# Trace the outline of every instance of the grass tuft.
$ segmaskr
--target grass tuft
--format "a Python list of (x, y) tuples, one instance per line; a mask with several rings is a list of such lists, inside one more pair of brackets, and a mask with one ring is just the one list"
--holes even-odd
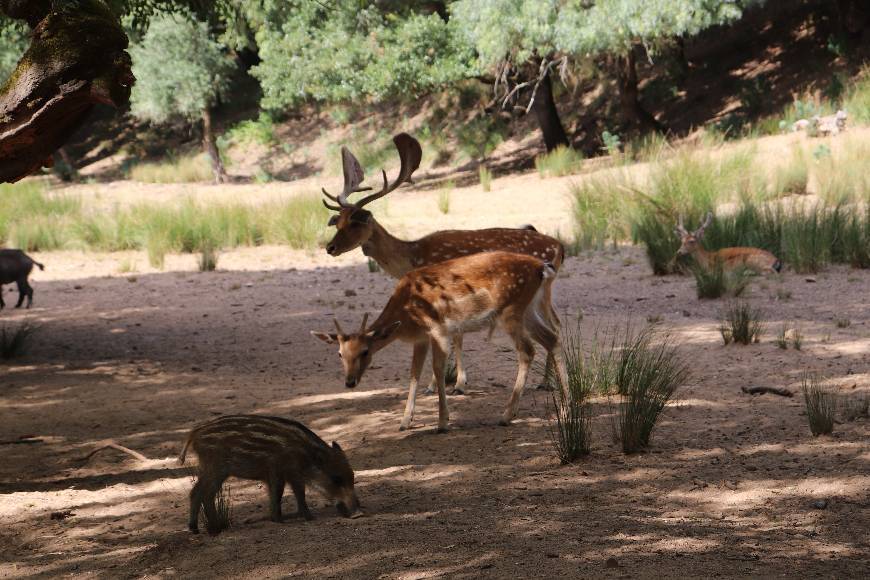
[(165, 161), (140, 163), (130, 169), (130, 179), (141, 182), (150, 183), (189, 183), (210, 181), (215, 178), (210, 163), (205, 154), (183, 156)]
[(684, 384), (690, 375), (688, 365), (679, 355), (669, 336), (650, 325), (634, 335), (627, 330), (615, 361), (614, 376), (621, 400), (617, 410), (614, 432), (625, 453), (634, 453), (648, 447), (651, 435), (661, 413), (680, 385)]
[(558, 177), (578, 173), (582, 167), (583, 155), (578, 151), (570, 147), (564, 146), (559, 146), (551, 152), (539, 155), (535, 159), (535, 166), (541, 177), (541, 178)]
[(450, 209), (450, 202), (451, 190), (446, 188), (439, 191), (438, 200), (438, 208), (441, 213), (445, 215), (449, 213)]
[(745, 268), (736, 268), (730, 271), (726, 271), (721, 261), (717, 261), (713, 264), (712, 268), (708, 269), (696, 263), (690, 268), (696, 282), (697, 295), (699, 299), (716, 299), (725, 295), (737, 297), (743, 293), (749, 282), (749, 271)]
[(229, 487), (224, 484), (215, 496), (216, 521), (208, 521), (207, 512), (203, 511), (206, 521), (206, 528), (209, 534), (216, 535), (229, 528), (231, 524), (231, 495)]
[(481, 187), (484, 192), (490, 192), (493, 177), (491, 171), (485, 166), (481, 165), (479, 168), (479, 180)]
[(829, 434), (833, 431), (834, 419), (836, 408), (836, 395), (823, 387), (819, 376), (806, 373), (802, 381), (802, 387), (808, 422), (813, 436), (818, 436), (824, 434)]
[(750, 304), (740, 301), (734, 301), (723, 314), (723, 320), (720, 326), (720, 330), (725, 346), (732, 342), (747, 345), (759, 342), (764, 330), (763, 313), (760, 309), (753, 308)]
[(569, 384), (567, 398), (552, 368), (546, 366), (544, 374), (544, 382), (549, 386), (553, 399), (554, 412), (550, 424), (550, 437), (556, 455), (562, 464), (569, 464), (590, 453), (591, 437), (591, 420), (592, 416), (589, 398), (600, 387), (600, 370), (606, 368), (596, 360), (597, 346), (591, 355), (585, 355), (582, 345), (582, 339), (579, 328), (573, 330), (564, 330), (562, 337), (563, 354), (566, 366)]

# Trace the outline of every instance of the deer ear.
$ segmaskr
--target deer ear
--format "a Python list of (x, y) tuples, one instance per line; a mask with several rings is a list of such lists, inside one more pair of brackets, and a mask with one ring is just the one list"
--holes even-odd
[(336, 226), (338, 222), (339, 216), (335, 214), (330, 217), (328, 222), (328, 226)]
[(366, 225), (371, 222), (372, 216), (371, 212), (364, 210), (359, 210), (351, 214), (350, 221), (361, 224)]
[(338, 341), (338, 335), (335, 333), (328, 333), (315, 331), (311, 331), (311, 335), (319, 339), (328, 344), (332, 344)]
[(332, 448), (337, 451), (342, 451), (342, 449), (339, 444), (335, 441), (333, 441), (332, 444)]
[(384, 340), (390, 337), (396, 329), (398, 329), (401, 324), (401, 321), (396, 321), (388, 326), (381, 329), (372, 331), (366, 334), (369, 337), (378, 340)]

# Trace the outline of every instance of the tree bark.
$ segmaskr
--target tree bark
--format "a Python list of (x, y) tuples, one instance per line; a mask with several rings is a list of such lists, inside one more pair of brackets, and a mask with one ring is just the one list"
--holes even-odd
[(665, 128), (653, 115), (644, 109), (639, 100), (639, 92), (636, 65), (635, 49), (630, 49), (626, 54), (616, 57), (616, 70), (621, 112), (625, 122), (631, 127), (638, 129), (642, 132), (657, 131), (662, 132)]
[(539, 84), (533, 98), (532, 108), (542, 132), (546, 148), (548, 153), (560, 146), (568, 147), (569, 143), (556, 106), (553, 96), (551, 80), (549, 70)]
[(127, 105), (134, 80), (131, 70), (131, 59), (126, 50), (128, 40), (118, 20), (100, 0), (0, 0), (0, 12), (11, 18), (26, 21), (32, 29), (31, 44), (11, 76), (0, 89), (0, 182), (15, 182), (51, 163), (53, 154), (85, 120), (95, 104), (106, 103), (120, 108)]
[(212, 116), (210, 110), (207, 108), (202, 111), (203, 135), (203, 147), (209, 158), (213, 169), (215, 179), (215, 183), (225, 183), (229, 180), (220, 156), (212, 126)]

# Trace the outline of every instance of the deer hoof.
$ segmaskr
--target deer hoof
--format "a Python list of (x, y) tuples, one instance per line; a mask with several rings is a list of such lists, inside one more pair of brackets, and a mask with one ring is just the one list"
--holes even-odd
[(461, 388), (459, 387), (455, 387), (450, 391), (450, 395), (464, 395), (465, 391)]

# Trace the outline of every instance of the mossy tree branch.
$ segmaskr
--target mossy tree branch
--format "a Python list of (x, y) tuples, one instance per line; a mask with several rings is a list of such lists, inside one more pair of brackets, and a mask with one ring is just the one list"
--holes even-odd
[(85, 120), (88, 114), (98, 102), (121, 108), (127, 105), (134, 80), (131, 70), (131, 59), (126, 51), (128, 40), (117, 18), (101, 0), (0, 0), (0, 12), (11, 18), (26, 21), (31, 28), (31, 43), (12, 75), (0, 89), (0, 182), (15, 182), (51, 163), (52, 155)]

